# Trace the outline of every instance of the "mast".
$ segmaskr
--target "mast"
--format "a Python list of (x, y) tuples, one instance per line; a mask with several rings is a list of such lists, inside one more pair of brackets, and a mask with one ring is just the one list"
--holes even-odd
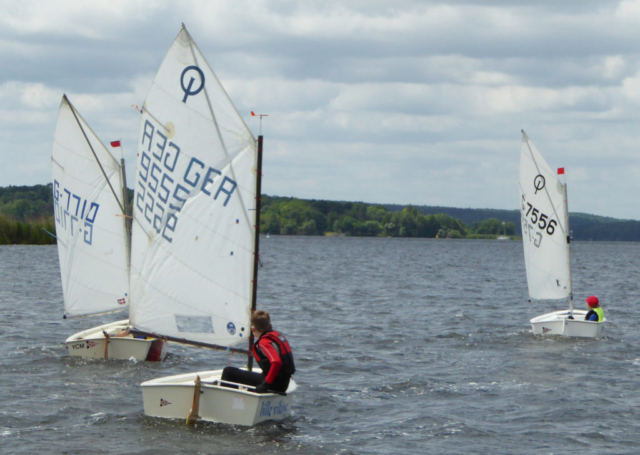
[(570, 248), (570, 242), (571, 236), (569, 226), (568, 196), (567, 195), (567, 184), (565, 183), (563, 184), (564, 194), (565, 223), (566, 229), (567, 255), (567, 263), (569, 282), (569, 306), (570, 316), (573, 317), (573, 302), (572, 279), (571, 269)]
[[(257, 146), (256, 184), (256, 199), (255, 236), (254, 253), (253, 276), (252, 302), (251, 307), (251, 315), (256, 310), (259, 260), (259, 245), (260, 223), (261, 199), (262, 160), (263, 148), (263, 136), (259, 134)], [(247, 367), (248, 371), (252, 371), (253, 360), (252, 349), (254, 341), (253, 331), (250, 331), (248, 351), (249, 353)]]
[(130, 269), (131, 243), (131, 219), (129, 213), (128, 188), (127, 190), (125, 163), (124, 158), (121, 158), (122, 191), (122, 195), (124, 214), (125, 240), (126, 249), (127, 257), (127, 268)]

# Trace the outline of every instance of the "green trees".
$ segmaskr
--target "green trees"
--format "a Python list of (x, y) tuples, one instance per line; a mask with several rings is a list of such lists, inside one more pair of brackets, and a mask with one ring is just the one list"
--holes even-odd
[(44, 231), (44, 229), (55, 234), (55, 227), (53, 217), (38, 220), (21, 222), (23, 221), (14, 220), (0, 214), (0, 245), (19, 244), (34, 244), (38, 245), (51, 244), (55, 244), (56, 240)]
[(0, 213), (11, 219), (23, 222), (53, 215), (53, 207), (52, 184), (47, 185), (19, 186), (0, 187)]
[[(329, 232), (350, 236), (365, 236), (441, 238), (465, 238), (479, 234), (501, 234), (497, 231), (503, 228), (502, 221), (495, 219), (480, 223), (472, 229), (459, 220), (445, 214), (425, 215), (414, 206), (408, 206), (399, 211), (391, 211), (380, 205), (370, 205), (358, 202), (347, 202), (304, 200), (263, 196), (261, 215), (261, 233), (289, 235), (324, 235)], [(515, 235), (515, 226), (511, 223), (506, 223), (508, 235)]]
[[(411, 205), (398, 210), (380, 205), (374, 205), (357, 202), (310, 200), (266, 196), (262, 197), (261, 220), (261, 233), (279, 235), (324, 235), (332, 232), (347, 236), (386, 237), (457, 238), (493, 238), (506, 230), (507, 235), (516, 235), (515, 224), (493, 218), (477, 223), (471, 228), (458, 219), (442, 213), (425, 215), (421, 210)], [(31, 244), (55, 243), (55, 239), (48, 235), (43, 229), (54, 234), (52, 184), (29, 186), (0, 188), (0, 244), (26, 243)]]
[(464, 238), (469, 233), (469, 229), (460, 221), (448, 215), (442, 214), (435, 214), (437, 215), (432, 215), (440, 227), (437, 233), (437, 238)]
[(262, 199), (261, 222), (261, 232), (266, 233), (289, 235), (315, 235), (325, 230), (327, 222), (326, 217), (313, 208), (305, 201), (299, 199), (287, 198), (273, 198), (266, 196)]
[(480, 234), (505, 235), (515, 235), (515, 227), (514, 223), (508, 222), (503, 222), (495, 218), (491, 218), (480, 223), (474, 223), (474, 229), (475, 233)]
[(53, 219), (53, 208), (52, 185), (21, 186), (13, 186), (0, 188), (0, 245), (15, 244), (55, 244), (56, 240), (48, 234), (43, 229), (55, 234), (55, 225)]

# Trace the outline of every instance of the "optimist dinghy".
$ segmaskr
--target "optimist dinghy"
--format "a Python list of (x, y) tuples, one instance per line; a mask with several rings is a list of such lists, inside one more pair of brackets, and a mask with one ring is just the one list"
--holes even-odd
[[(129, 234), (126, 213), (126, 192), (124, 160), (119, 164), (64, 95), (59, 110), (52, 154), (54, 214), (65, 312), (65, 319), (127, 310), (129, 306)], [(165, 352), (165, 342), (151, 337), (136, 338), (123, 332), (128, 326), (128, 320), (122, 320), (77, 333), (66, 339), (69, 355), (98, 358), (149, 360), (162, 360)]]
[[(562, 183), (537, 150), (523, 130), (520, 164), (521, 219), (525, 262), (529, 295), (533, 299), (540, 300), (569, 299), (569, 310), (556, 311), (530, 319), (534, 335), (557, 335), (594, 338), (604, 335), (604, 321), (598, 322), (583, 321), (587, 312), (583, 310), (574, 310), (570, 260), (570, 234), (566, 183)], [(564, 175), (564, 168), (560, 168), (557, 175)]]
[[(260, 193), (263, 137), (255, 139), (184, 25), (162, 63), (142, 108), (133, 227), (131, 320), (137, 334), (158, 336), (170, 341), (246, 354), (248, 358), (248, 369), (253, 370), (250, 350), (233, 347), (241, 343), (253, 344), (249, 314), (256, 308), (260, 213)], [(252, 425), (267, 419), (282, 419), (291, 413), (292, 397), (297, 387), (293, 379), (286, 394), (256, 394), (253, 387), (229, 388), (220, 383), (221, 370), (197, 372), (142, 382), (144, 413), (149, 416)]]

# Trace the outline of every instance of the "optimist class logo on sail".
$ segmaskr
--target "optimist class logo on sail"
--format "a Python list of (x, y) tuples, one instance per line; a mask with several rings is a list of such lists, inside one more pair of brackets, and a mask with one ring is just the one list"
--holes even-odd
[[(182, 73), (181, 78), (181, 87), (185, 94), (182, 102), (186, 103), (188, 97), (191, 96), (196, 95), (204, 88), (205, 82), (205, 78), (204, 74), (200, 68), (194, 65), (185, 68)], [(195, 71), (199, 75), (200, 79), (200, 84), (197, 89), (193, 90), (192, 89), (195, 79), (194, 77), (190, 77), (190, 81), (189, 81), (187, 86), (185, 88), (185, 77), (188, 72), (192, 72)]]

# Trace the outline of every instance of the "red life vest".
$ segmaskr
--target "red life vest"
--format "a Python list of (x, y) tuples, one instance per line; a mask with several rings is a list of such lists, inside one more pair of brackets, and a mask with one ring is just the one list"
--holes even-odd
[(291, 348), (285, 337), (277, 331), (270, 331), (261, 335), (261, 337), (253, 344), (253, 355), (261, 369), (266, 373), (270, 370), (271, 363), (267, 357), (261, 350), (258, 343), (263, 339), (267, 339), (276, 349), (282, 362), (282, 366), (278, 376), (283, 375), (283, 374), (289, 376), (295, 373), (295, 366)]

